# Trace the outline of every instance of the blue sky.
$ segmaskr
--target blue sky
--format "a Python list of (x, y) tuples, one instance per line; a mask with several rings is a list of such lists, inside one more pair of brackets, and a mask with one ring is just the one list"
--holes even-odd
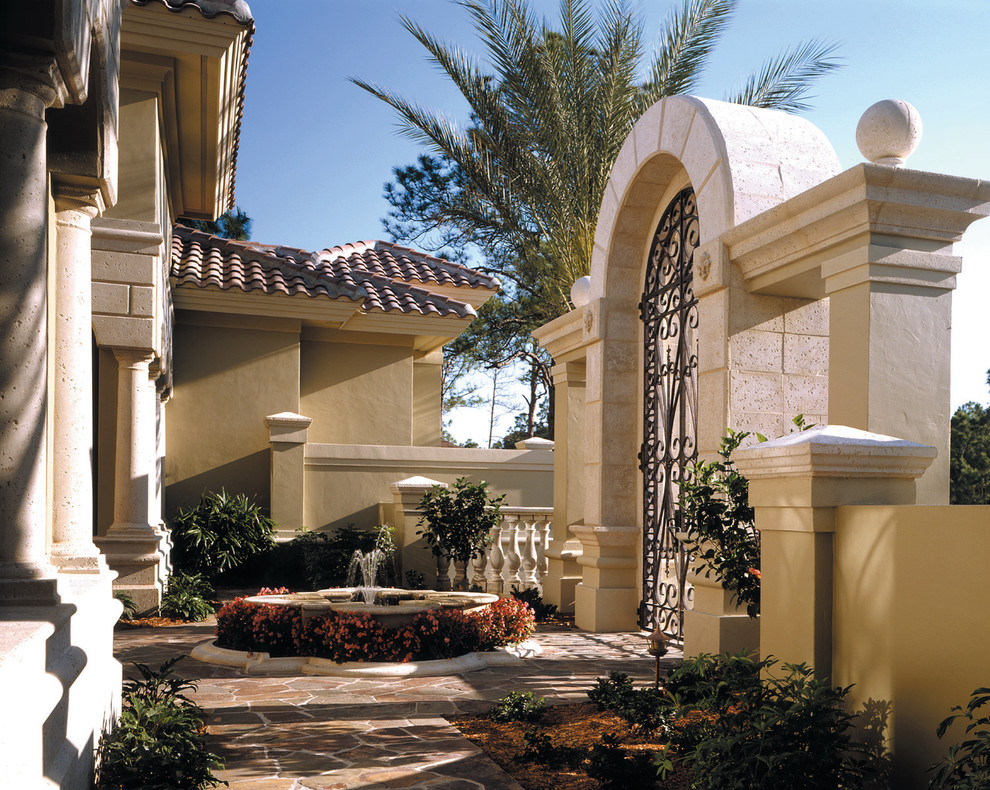
[[(249, 0), (258, 27), (251, 53), (237, 173), (237, 202), (254, 220), (254, 239), (312, 249), (383, 236), (380, 219), (389, 209), (381, 193), (394, 167), (412, 163), (421, 147), (398, 134), (393, 110), (347, 80), (358, 75), (462, 121), (466, 116), (464, 103), (397, 20), (402, 13), (442, 38), (476, 54), (482, 51), (464, 10), (448, 0)], [(883, 98), (902, 98), (915, 105), (923, 118), (924, 136), (908, 167), (977, 178), (990, 178), (990, 70), (986, 54), (990, 25), (989, 0), (831, 0), (825, 3), (794, 0), (740, 0), (738, 11), (713, 60), (699, 94), (719, 99), (768, 57), (797, 42), (820, 36), (837, 42), (846, 68), (818, 83), (813, 111), (804, 114), (830, 137), (844, 168), (862, 161), (854, 140), (856, 123), (867, 106)], [(957, 250), (965, 258), (953, 309), (952, 404), (989, 400), (985, 379), (990, 363), (987, 297), (990, 293), (990, 221), (974, 224)], [(672, 0), (643, 0), (632, 4), (646, 19), (650, 47)], [(557, 17), (557, 0), (532, 0), (532, 7), (552, 19)]]

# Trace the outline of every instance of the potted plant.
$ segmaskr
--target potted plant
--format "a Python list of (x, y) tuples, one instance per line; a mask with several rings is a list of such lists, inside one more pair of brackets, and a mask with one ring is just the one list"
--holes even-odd
[[(490, 497), (486, 482), (472, 483), (462, 476), (454, 482), (453, 488), (433, 487), (420, 502), (421, 517), (417, 525), (426, 527), (417, 533), (425, 538), (439, 562), (453, 560), (456, 568), (455, 587), (463, 590), (466, 586), (465, 564), (491, 543), (491, 531), (501, 521), (500, 506), (505, 496)], [(438, 586), (444, 586), (445, 574), (438, 574)]]

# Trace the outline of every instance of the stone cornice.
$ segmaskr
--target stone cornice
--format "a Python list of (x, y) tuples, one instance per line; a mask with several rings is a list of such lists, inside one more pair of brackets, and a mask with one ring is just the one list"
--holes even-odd
[(597, 319), (600, 314), (602, 300), (598, 299), (575, 309), (532, 331), (532, 335), (557, 363), (584, 356), (583, 349), (592, 344), (598, 337), (595, 330), (599, 323)]
[(971, 223), (990, 214), (990, 182), (866, 163), (855, 166), (726, 232), (722, 237), (731, 258), (752, 291), (816, 298), (825, 294), (822, 278), (822, 264), (870, 245), (909, 248), (933, 252), (957, 242)]
[(916, 479), (923, 474), (937, 454), (934, 447), (838, 425), (824, 425), (776, 439), (745, 449), (737, 450), (733, 456), (739, 471), (750, 480), (773, 478), (889, 478)]

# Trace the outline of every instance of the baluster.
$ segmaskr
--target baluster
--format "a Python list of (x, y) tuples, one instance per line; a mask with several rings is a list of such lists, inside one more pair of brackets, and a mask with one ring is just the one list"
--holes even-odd
[(531, 516), (522, 521), (522, 539), (521, 568), (520, 579), (524, 589), (536, 587), (538, 579), (536, 571), (537, 567), (536, 526), (535, 519)]
[(548, 573), (548, 561), (546, 555), (548, 547), (551, 530), (551, 524), (550, 517), (546, 515), (539, 515), (536, 520), (537, 540), (536, 544), (537, 558), (537, 583), (540, 588), (542, 595), (543, 583)]
[(487, 548), (487, 568), (486, 572), (487, 584), (486, 591), (490, 593), (501, 594), (503, 590), (503, 584), (502, 573), (505, 559), (501, 547), (503, 533), (504, 515), (503, 521), (493, 529), (493, 541)]
[(476, 587), (482, 590), (486, 590), (486, 575), (487, 551), (483, 549), (473, 556), (471, 561), (473, 572), (471, 579), (471, 586)]
[(506, 536), (506, 546), (504, 550), (505, 562), (504, 578), (505, 582), (503, 591), (507, 593), (512, 591), (513, 587), (522, 589), (522, 584), (519, 573), (521, 562), (521, 558), (517, 544), (520, 516), (513, 514), (506, 516), (503, 522), (503, 532)]
[(460, 591), (464, 591), (467, 586), (466, 570), (467, 562), (458, 560), (453, 562), (454, 574), (452, 589)]
[(452, 588), (450, 574), (449, 575), (450, 559), (443, 555), (437, 556), (437, 591), (451, 591)]

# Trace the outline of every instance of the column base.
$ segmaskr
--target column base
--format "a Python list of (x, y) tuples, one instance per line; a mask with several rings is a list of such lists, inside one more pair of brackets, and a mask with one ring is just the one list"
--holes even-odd
[(714, 614), (691, 610), (684, 612), (684, 658), (692, 657), (700, 654), (735, 653), (746, 651), (754, 652), (759, 656), (760, 638), (760, 618), (751, 618), (745, 614)]
[(543, 602), (556, 605), (560, 613), (573, 613), (575, 608), (575, 588), (582, 580), (582, 570), (577, 558), (582, 555), (581, 541), (575, 539), (566, 541), (551, 540), (546, 553), (548, 572), (543, 584)]
[(149, 525), (113, 525), (105, 536), (93, 540), (105, 554), (109, 567), (119, 575), (113, 583), (113, 592), (125, 592), (132, 598), (139, 614), (153, 611), (159, 608), (167, 577), (169, 543), (163, 532)]
[(59, 595), (55, 578), (4, 578), (0, 575), (0, 607), (5, 606), (19, 607), (24, 606), (53, 606), (59, 603)]
[(639, 631), (639, 627), (637, 618), (638, 590), (633, 588), (593, 588), (580, 583), (575, 588), (575, 625), (582, 630), (593, 632)]

